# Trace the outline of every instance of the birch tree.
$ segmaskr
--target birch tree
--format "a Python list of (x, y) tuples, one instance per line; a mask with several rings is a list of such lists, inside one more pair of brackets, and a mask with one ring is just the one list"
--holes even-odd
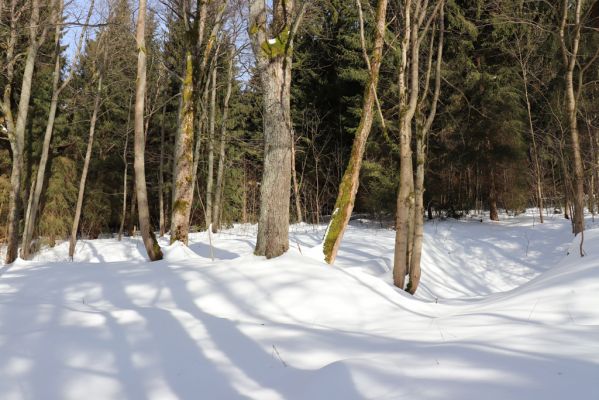
[[(583, 78), (585, 73), (599, 57), (599, 46), (595, 45), (596, 50), (593, 56), (586, 60), (580, 56), (579, 52), (583, 33), (585, 20), (583, 13), (587, 9), (585, 0), (576, 0), (571, 8), (571, 1), (563, 0), (561, 10), (561, 20), (558, 33), (563, 65), (565, 69), (564, 77), (566, 101), (566, 111), (571, 142), (574, 167), (573, 205), (574, 211), (572, 218), (574, 235), (584, 232), (584, 204), (585, 200), (584, 183), (584, 169), (581, 151), (580, 137), (578, 125), (578, 115), (580, 94), (583, 89)], [(578, 79), (575, 83), (575, 71), (578, 75)], [(581, 257), (583, 252), (581, 243)]]
[(25, 222), (22, 245), (22, 257), (29, 260), (31, 251), (30, 246), (37, 219), (45, 176), (46, 169), (48, 161), (59, 98), (74, 76), (75, 66), (78, 62), (86, 32), (94, 7), (95, 0), (91, 0), (85, 21), (79, 37), (73, 60), (73, 64), (66, 78), (60, 84), (61, 68), (61, 45), (60, 41), (63, 25), (59, 22), (63, 20), (64, 4), (64, 0), (58, 0), (56, 15), (55, 34), (54, 40), (55, 58), (55, 63), (52, 78), (52, 96), (46, 126), (42, 148), (41, 156), (35, 180), (33, 184), (33, 189), (30, 194), (29, 206), (25, 218)]
[(145, 139), (144, 118), (146, 87), (146, 61), (145, 28), (146, 0), (140, 0), (136, 32), (136, 38), (138, 49), (138, 57), (136, 87), (135, 108), (134, 126), (135, 134), (134, 148), (135, 152), (134, 162), (135, 176), (135, 184), (137, 195), (138, 211), (141, 235), (148, 255), (151, 261), (162, 260), (162, 253), (155, 236), (151, 229), (145, 174)]
[[(40, 14), (41, 7), (39, 0), (29, 0), (22, 5), (15, 0), (11, 0), (10, 13), (10, 29), (9, 40), (6, 51), (7, 69), (7, 79), (1, 104), (2, 112), (5, 116), (7, 132), (13, 154), (12, 159), (11, 186), (9, 205), (8, 239), (5, 263), (10, 264), (17, 258), (20, 213), (21, 209), (21, 176), (24, 169), (23, 156), (25, 141), (25, 131), (29, 108), (35, 63), (40, 48), (45, 41), (48, 31), (53, 24), (57, 23), (58, 16), (56, 0), (51, 0), (48, 4), (50, 11), (50, 20), (42, 21)], [(12, 89), (14, 82), (15, 65), (19, 56), (16, 50), (19, 25), (22, 13), (28, 7), (30, 11), (30, 18), (28, 24), (29, 32), (25, 58), (16, 118), (14, 117), (11, 103)]]
[(399, 187), (397, 196), (396, 231), (393, 277), (395, 286), (405, 289), (405, 277), (409, 268), (413, 242), (415, 210), (414, 182), (412, 158), (412, 121), (417, 110), (420, 90), (420, 77), (419, 70), (420, 46), (436, 14), (444, 2), (438, 2), (432, 7), (427, 0), (403, 0), (403, 27), (398, 78), (399, 106), (399, 139), (400, 161)]

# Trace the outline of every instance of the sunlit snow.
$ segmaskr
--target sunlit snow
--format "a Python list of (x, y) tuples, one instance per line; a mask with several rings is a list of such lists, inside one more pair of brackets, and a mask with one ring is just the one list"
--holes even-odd
[(531, 213), (494, 223), (473, 219), (426, 222), (422, 284), (415, 298), (391, 286), (394, 232), (366, 221), (354, 221), (345, 236), (335, 267), (322, 263), (321, 242), (326, 226), (293, 225), (289, 253), (272, 261), (252, 255), (256, 226), (240, 225), (213, 236), (215, 262), (211, 261), (207, 233), (192, 234), (189, 247), (162, 240), (166, 260), (147, 263), (142, 243), (138, 239), (78, 241), (74, 262), (67, 261), (68, 243), (44, 251), (31, 262), (20, 261), (0, 269), (0, 399), (413, 399), (599, 399), (599, 229), (585, 231), (585, 258), (581, 258), (568, 221), (553, 215), (541, 226)]

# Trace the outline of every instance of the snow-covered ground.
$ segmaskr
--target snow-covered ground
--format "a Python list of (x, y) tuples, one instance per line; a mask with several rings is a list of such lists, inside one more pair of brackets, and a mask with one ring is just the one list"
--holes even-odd
[(0, 267), (0, 399), (412, 399), (599, 399), (599, 229), (585, 231), (585, 258), (578, 256), (578, 239), (573, 242), (568, 221), (555, 216), (541, 226), (531, 213), (495, 223), (470, 220), (426, 223), (422, 284), (415, 298), (391, 286), (394, 232), (367, 222), (355, 221), (347, 232), (335, 267), (323, 264), (319, 246), (325, 227), (293, 225), (289, 253), (271, 261), (252, 255), (256, 227), (241, 225), (213, 236), (213, 262), (207, 233), (193, 234), (189, 247), (164, 243), (165, 261), (147, 263), (141, 242), (137, 239), (80, 241), (74, 262), (67, 261), (67, 244), (43, 251), (35, 261)]

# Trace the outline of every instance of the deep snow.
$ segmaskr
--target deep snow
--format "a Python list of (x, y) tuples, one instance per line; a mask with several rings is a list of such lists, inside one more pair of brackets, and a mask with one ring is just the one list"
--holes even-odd
[(391, 286), (394, 232), (364, 221), (356, 221), (347, 232), (335, 268), (321, 262), (320, 244), (325, 227), (293, 225), (290, 252), (270, 261), (252, 255), (256, 227), (241, 225), (213, 236), (215, 261), (211, 261), (207, 233), (193, 234), (189, 248), (179, 244), (165, 247), (165, 261), (148, 263), (138, 239), (79, 241), (74, 262), (67, 262), (67, 244), (43, 251), (33, 262), (20, 261), (0, 269), (0, 399), (365, 399), (599, 399), (599, 229), (585, 231), (585, 258), (580, 258), (567, 221), (555, 216), (541, 226), (532, 213), (496, 223), (446, 220), (426, 224), (422, 284), (415, 299)]

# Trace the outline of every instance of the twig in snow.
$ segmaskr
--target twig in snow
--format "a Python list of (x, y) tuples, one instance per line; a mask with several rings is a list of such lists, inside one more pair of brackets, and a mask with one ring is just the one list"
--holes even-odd
[(277, 358), (280, 360), (284, 367), (287, 367), (287, 365), (285, 361), (281, 358), (280, 354), (277, 349), (275, 345), (274, 344), (272, 345), (273, 349), (273, 353), (276, 354)]
[(538, 298), (535, 303), (533, 307), (530, 312), (528, 317), (527, 320), (530, 320), (531, 317), (536, 308), (537, 305), (540, 299)]

